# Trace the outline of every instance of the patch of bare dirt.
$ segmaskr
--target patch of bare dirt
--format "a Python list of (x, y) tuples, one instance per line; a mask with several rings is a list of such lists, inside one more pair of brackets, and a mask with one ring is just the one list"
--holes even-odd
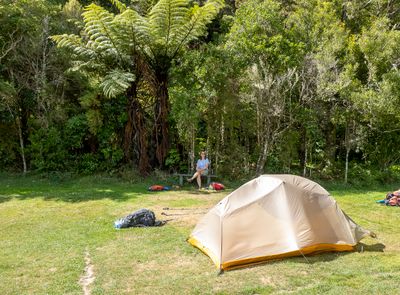
[(94, 273), (94, 269), (90, 256), (88, 249), (86, 249), (85, 252), (85, 259), (84, 257), (85, 262), (85, 266), (84, 273), (81, 277), (79, 281), (79, 283), (82, 287), (84, 295), (89, 295), (91, 294), (91, 290), (90, 285), (94, 282), (95, 278)]

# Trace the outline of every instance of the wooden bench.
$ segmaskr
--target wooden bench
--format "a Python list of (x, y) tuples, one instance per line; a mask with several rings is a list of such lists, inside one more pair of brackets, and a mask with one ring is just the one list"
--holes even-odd
[[(194, 173), (193, 174), (181, 173), (177, 173), (173, 175), (179, 177), (179, 185), (182, 186), (184, 182), (184, 178), (192, 177)], [(204, 176), (207, 180), (207, 184), (208, 186), (211, 182), (211, 178), (215, 178), (218, 176), (216, 175), (209, 174), (207, 175), (202, 175), (203, 178)]]

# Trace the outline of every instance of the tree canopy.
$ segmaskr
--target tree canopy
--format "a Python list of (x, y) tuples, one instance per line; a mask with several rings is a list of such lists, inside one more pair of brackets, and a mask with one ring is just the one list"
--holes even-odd
[(228, 1), (149, 0), (55, 1), (33, 0), (16, 1), (0, 0), (0, 159), (0, 169), (27, 171), (70, 171), (80, 173), (107, 172), (114, 173), (128, 169), (146, 175), (157, 169), (168, 171), (191, 171), (199, 150), (207, 149), (214, 171), (227, 178), (240, 179), (263, 173), (295, 173), (306, 176), (352, 181), (369, 179), (384, 180), (398, 178), (400, 154), (396, 148), (400, 128), (397, 109), (400, 103), (399, 40), (400, 3), (387, 0), (358, 1), (336, 0), (264, 0)]

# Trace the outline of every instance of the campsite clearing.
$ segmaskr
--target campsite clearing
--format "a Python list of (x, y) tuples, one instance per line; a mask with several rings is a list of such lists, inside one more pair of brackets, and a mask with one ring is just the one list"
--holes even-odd
[[(266, 294), (274, 293), (319, 294), (395, 294), (398, 290), (398, 279), (400, 275), (400, 228), (397, 224), (400, 219), (400, 208), (377, 205), (375, 201), (383, 198), (387, 192), (398, 188), (398, 186), (382, 187), (366, 190), (324, 187), (330, 192), (345, 212), (361, 226), (377, 233), (378, 239), (367, 238), (362, 240), (363, 252), (339, 253), (329, 253), (306, 257), (296, 257), (233, 271), (217, 276), (217, 269), (208, 257), (187, 243), (187, 238), (202, 215), (231, 191), (203, 194), (188, 188), (179, 191), (147, 192), (148, 182), (133, 184), (110, 178), (90, 177), (60, 181), (51, 181), (37, 177), (22, 177), (2, 174), (0, 178), (0, 285), (1, 294), (83, 294), (82, 286), (79, 281), (85, 274), (85, 258), (89, 254), (93, 280), (87, 287), (92, 294)], [(164, 227), (115, 230), (112, 225), (115, 220), (141, 208), (154, 210), (158, 219), (173, 219)], [(161, 215), (164, 211), (170, 215)]]

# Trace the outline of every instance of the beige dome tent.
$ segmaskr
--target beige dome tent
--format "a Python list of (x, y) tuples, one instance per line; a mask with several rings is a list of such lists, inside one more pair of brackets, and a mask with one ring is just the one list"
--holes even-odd
[(331, 251), (352, 251), (359, 240), (368, 235), (375, 235), (361, 228), (342, 211), (327, 191), (318, 184), (302, 177), (291, 175), (263, 175), (253, 180), (248, 182), (224, 198), (199, 221), (188, 240), (190, 244), (197, 247), (210, 257), (219, 269), (224, 270), (231, 269), (261, 262), (266, 260)]

